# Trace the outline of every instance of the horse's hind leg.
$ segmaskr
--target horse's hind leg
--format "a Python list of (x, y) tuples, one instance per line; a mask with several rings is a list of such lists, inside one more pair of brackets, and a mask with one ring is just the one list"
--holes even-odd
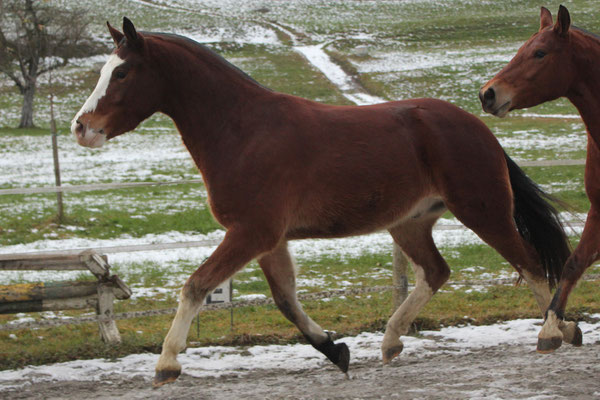
[[(459, 199), (447, 199), (448, 208), (463, 224), (475, 232), (480, 238), (497, 251), (514, 267), (525, 280), (530, 288), (543, 316), (550, 303), (552, 297), (548, 281), (534, 249), (517, 231), (512, 216), (512, 203), (511, 192), (504, 190), (499, 191), (490, 190), (478, 193), (472, 192), (470, 197), (464, 203)], [(579, 328), (572, 322), (562, 322), (559, 328), (561, 337), (565, 342), (577, 345), (581, 337)], [(480, 203), (481, 208), (473, 206)], [(493, 203), (493, 207), (488, 206)]]
[(223, 241), (209, 258), (191, 275), (181, 291), (180, 300), (175, 318), (165, 339), (160, 357), (156, 366), (154, 386), (159, 386), (176, 380), (181, 371), (181, 366), (176, 358), (178, 353), (185, 349), (187, 336), (192, 320), (198, 313), (206, 295), (253, 259), (275, 247), (279, 239), (276, 235), (264, 233), (254, 226), (251, 230), (236, 229), (228, 231)]
[(295, 283), (296, 279), (294, 266), (285, 242), (283, 242), (273, 251), (263, 256), (258, 260), (270, 286), (273, 297), (279, 309), (287, 319), (294, 323), (310, 343), (343, 371), (347, 373), (349, 362), (349, 351), (347, 345), (343, 343), (334, 344), (330, 336), (303, 311), (301, 304), (297, 300)]
[(399, 337), (407, 333), (411, 324), (419, 312), (437, 291), (447, 280), (450, 274), (450, 270), (447, 264), (438, 251), (433, 241), (432, 234), (432, 226), (440, 215), (439, 211), (434, 214), (426, 215), (416, 219), (410, 219), (389, 230), (393, 238), (411, 260), (416, 278), (416, 287), (395, 312), (388, 321), (382, 345), (382, 352), (383, 362), (387, 363), (402, 352), (403, 344)]

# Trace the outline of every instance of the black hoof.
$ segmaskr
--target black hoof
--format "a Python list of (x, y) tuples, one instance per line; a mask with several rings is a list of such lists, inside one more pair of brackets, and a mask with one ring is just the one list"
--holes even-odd
[(340, 343), (335, 345), (337, 352), (338, 350), (338, 356), (339, 360), (336, 364), (341, 371), (345, 373), (348, 371), (350, 358), (350, 354), (348, 346), (344, 343)]
[(153, 383), (153, 387), (157, 388), (165, 384), (173, 382), (178, 378), (181, 373), (181, 370), (156, 370), (155, 377)]
[(316, 344), (312, 343), (313, 347), (314, 347), (321, 352), (334, 364), (343, 372), (346, 373), (349, 367), (350, 355), (349, 349), (345, 343), (340, 343), (336, 344), (331, 340), (330, 336), (326, 341), (320, 344)]
[(578, 347), (582, 346), (582, 333), (581, 329), (577, 326), (576, 326), (574, 335), (573, 339), (571, 343), (572, 345)]
[(551, 353), (560, 347), (562, 343), (562, 338), (558, 337), (551, 338), (538, 338), (537, 352), (545, 354), (547, 353)]

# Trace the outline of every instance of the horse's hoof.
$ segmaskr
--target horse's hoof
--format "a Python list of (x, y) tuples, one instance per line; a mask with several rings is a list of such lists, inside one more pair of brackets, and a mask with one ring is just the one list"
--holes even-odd
[(559, 328), (562, 333), (563, 337), (563, 342), (571, 344), (578, 347), (582, 345), (582, 333), (576, 322), (571, 321), (567, 322), (562, 322), (559, 324)]
[(537, 351), (539, 353), (545, 354), (553, 352), (561, 346), (562, 342), (562, 337), (552, 337), (550, 338), (538, 338)]
[(346, 373), (348, 370), (350, 357), (350, 353), (348, 347), (345, 343), (339, 343), (335, 344), (331, 338), (331, 336), (328, 332), (328, 339), (324, 342), (320, 344), (312, 344), (315, 348), (321, 352), (334, 364), (343, 372)]
[(572, 341), (570, 342), (573, 346), (578, 347), (582, 346), (582, 333), (581, 329), (577, 326), (576, 325), (574, 335)]
[(153, 383), (153, 387), (157, 388), (162, 386), (166, 384), (174, 382), (179, 376), (181, 373), (181, 369), (177, 370), (156, 370), (156, 371)]
[(339, 359), (337, 363), (335, 363), (338, 367), (343, 373), (347, 373), (349, 367), (350, 355), (349, 349), (347, 345), (344, 343), (340, 343), (335, 345), (335, 348), (338, 353), (338, 357)]
[(403, 344), (398, 345), (394, 346), (382, 351), (382, 356), (383, 364), (387, 364), (393, 359), (399, 355), (403, 350)]

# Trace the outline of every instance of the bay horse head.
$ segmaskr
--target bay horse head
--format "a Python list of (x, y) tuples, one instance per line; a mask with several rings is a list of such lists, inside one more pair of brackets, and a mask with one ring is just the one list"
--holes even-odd
[(72, 121), (71, 130), (80, 145), (95, 148), (101, 147), (107, 140), (134, 129), (142, 121), (158, 110), (160, 94), (160, 82), (154, 69), (149, 68), (146, 56), (148, 49), (143, 35), (137, 32), (132, 22), (128, 18), (123, 18), (123, 33), (114, 28), (107, 22), (107, 25), (116, 47), (101, 70), (100, 77), (94, 90)]
[(563, 96), (567, 96), (576, 78), (576, 72), (572, 62), (573, 54), (576, 50), (571, 44), (571, 36), (573, 31), (570, 27), (571, 19), (568, 11), (562, 4), (559, 9), (557, 20), (554, 24), (549, 10), (542, 6), (540, 18), (540, 29), (528, 41), (523, 44), (514, 57), (498, 74), (481, 88), (479, 95), (482, 104), (483, 110), (499, 117), (504, 117), (510, 110), (531, 107)]

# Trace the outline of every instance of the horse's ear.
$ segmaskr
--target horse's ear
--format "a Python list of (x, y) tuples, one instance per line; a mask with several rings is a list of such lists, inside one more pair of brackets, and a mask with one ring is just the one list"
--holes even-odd
[(557, 20), (553, 30), (561, 36), (566, 36), (569, 30), (571, 21), (570, 19), (570, 15), (566, 7), (560, 5)]
[(133, 48), (140, 48), (143, 42), (142, 36), (138, 34), (132, 22), (125, 16), (123, 19), (123, 31), (127, 40), (127, 45)]
[(107, 26), (109, 30), (111, 36), (116, 46), (118, 46), (124, 36), (124, 34), (120, 32), (116, 29), (112, 27), (108, 21), (107, 22)]
[(540, 31), (547, 27), (552, 25), (553, 24), (551, 12), (546, 8), (545, 7), (541, 7), (540, 20)]

